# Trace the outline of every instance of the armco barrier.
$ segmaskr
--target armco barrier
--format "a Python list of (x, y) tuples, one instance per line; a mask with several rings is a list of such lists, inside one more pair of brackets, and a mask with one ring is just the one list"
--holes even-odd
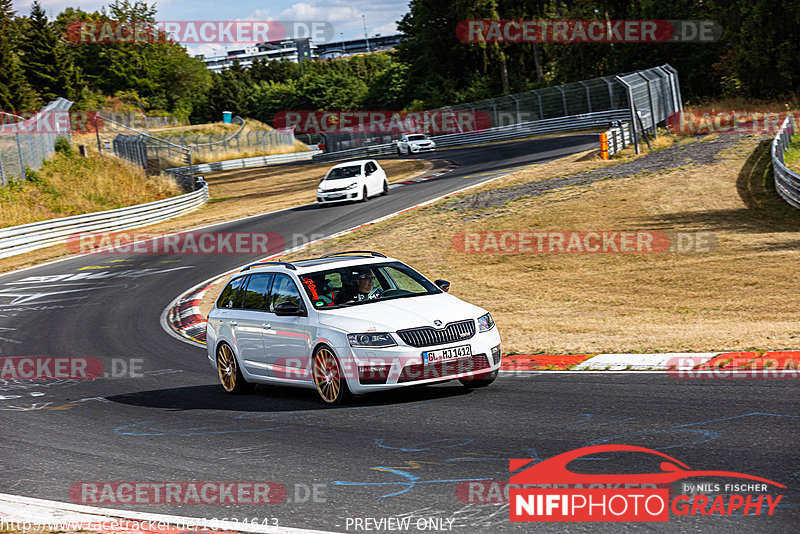
[(612, 128), (600, 134), (601, 159), (607, 160), (613, 155), (633, 143), (633, 139), (629, 122)]
[[(505, 126), (489, 128), (481, 131), (440, 135), (431, 137), (439, 148), (477, 144), (561, 132), (587, 130), (599, 128), (606, 128), (610, 122), (628, 119), (630, 112), (626, 109), (613, 110), (567, 116), (544, 120), (523, 122)], [(394, 143), (375, 145), (322, 154), (313, 157), (314, 161), (329, 161), (339, 159), (347, 159), (357, 157), (370, 157), (395, 153), (397, 149)]]
[(773, 167), (773, 172), (776, 189), (780, 196), (788, 203), (794, 207), (800, 209), (800, 175), (792, 171), (785, 165), (784, 154), (788, 149), (792, 137), (795, 133), (796, 129), (795, 119), (790, 113), (782, 124), (771, 146), (771, 155)]
[(100, 232), (124, 230), (138, 227), (169, 219), (186, 213), (204, 204), (209, 199), (208, 186), (204, 183), (202, 188), (190, 193), (167, 199), (129, 207), (44, 221), (0, 229), (0, 259), (61, 243), (65, 243), (70, 235), (80, 232)]
[[(297, 152), (284, 154), (261, 156), (208, 163), (191, 166), (192, 173), (207, 173), (217, 171), (223, 171), (241, 168), (249, 168), (281, 163), (310, 160), (313, 156), (323, 153), (319, 150), (311, 150), (313, 151)], [(184, 169), (188, 170), (190, 167), (180, 167), (178, 168), (166, 169), (166, 172), (176, 172)]]

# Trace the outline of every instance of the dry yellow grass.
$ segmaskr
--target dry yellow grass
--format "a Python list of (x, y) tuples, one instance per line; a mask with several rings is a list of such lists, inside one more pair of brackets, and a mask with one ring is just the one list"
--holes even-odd
[[(685, 167), (664, 174), (632, 176), (516, 200), (475, 220), (466, 220), (464, 212), (444, 209), (448, 203), (430, 206), (305, 250), (289, 258), (314, 256), (339, 249), (377, 249), (407, 262), (431, 277), (451, 280), (453, 294), (492, 310), (504, 340), (504, 352), (536, 353), (663, 352), (793, 348), (800, 345), (800, 293), (791, 290), (796, 284), (800, 214), (786, 207), (764, 184), (767, 179), (763, 147), (759, 164), (752, 168), (745, 162), (756, 148), (756, 142), (749, 139), (715, 165)], [(718, 241), (715, 251), (705, 254), (465, 254), (455, 251), (449, 238), (460, 231), (539, 230), (618, 230), (713, 231)], [(493, 189), (560, 176), (605, 164), (573, 157), (521, 171), (482, 188)]]
[(293, 152), (301, 152), (308, 151), (309, 147), (296, 139), (293, 147), (282, 147), (270, 149), (250, 151), (246, 150), (224, 149), (217, 148), (213, 151), (202, 149), (204, 150), (193, 151), (192, 163), (196, 165), (204, 163), (208, 163), (233, 159), (245, 158), (288, 153)]
[[(209, 184), (210, 202), (198, 209), (181, 217), (144, 228), (150, 232), (173, 232), (309, 203), (315, 200), (316, 184), (332, 164), (266, 167), (210, 174), (205, 177)], [(0, 272), (37, 264), (69, 255), (66, 245), (59, 245), (0, 260)], [(382, 160), (381, 164), (392, 182), (401, 181), (427, 171), (432, 165), (425, 160)], [(123, 163), (114, 158), (103, 159)], [(137, 189), (130, 184), (127, 189)]]
[(12, 226), (61, 217), (111, 209), (163, 199), (181, 192), (172, 179), (162, 178), (146, 178), (142, 170), (124, 161), (111, 157), (83, 159), (75, 155), (67, 156), (57, 153), (50, 161), (46, 162), (38, 173), (38, 180), (13, 182), (5, 188), (0, 188), (0, 227)]

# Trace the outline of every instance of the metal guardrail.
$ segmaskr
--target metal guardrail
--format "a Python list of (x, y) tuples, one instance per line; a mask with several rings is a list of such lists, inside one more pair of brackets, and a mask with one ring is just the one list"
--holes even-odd
[[(626, 119), (629, 115), (629, 110), (625, 109), (612, 110), (574, 115), (549, 119), (524, 122), (503, 126), (491, 128), (481, 131), (440, 135), (431, 137), (439, 148), (478, 144), (497, 141), (522, 138), (549, 133), (572, 131), (589, 130), (607, 127), (612, 122)], [(334, 152), (326, 153), (313, 157), (314, 161), (331, 161), (339, 159), (348, 159), (356, 157), (371, 157), (396, 153), (397, 148), (395, 143), (387, 143)]]
[[(8, 113), (0, 112), (0, 119), (3, 123), (0, 127), (0, 186), (5, 186), (11, 178), (25, 179), (25, 167), (38, 171), (45, 160), (53, 155), (55, 142), (61, 136), (72, 142), (68, 111), (74, 102), (60, 98), (47, 104), (38, 114), (27, 119)], [(20, 118), (19, 122), (8, 123), (7, 117)]]
[(310, 160), (315, 156), (323, 152), (319, 150), (314, 150), (310, 151), (262, 156), (229, 160), (195, 165), (188, 167), (182, 167), (166, 169), (165, 172), (173, 173), (177, 173), (185, 170), (194, 173), (205, 173), (245, 168), (257, 167), (274, 164)]
[(117, 231), (134, 228), (173, 218), (188, 212), (204, 204), (209, 198), (208, 186), (204, 183), (202, 188), (190, 193), (166, 199), (129, 207), (55, 219), (0, 229), (0, 258), (8, 257), (34, 250), (66, 242), (69, 236), (81, 232), (98, 232)]
[(792, 171), (785, 165), (784, 154), (788, 149), (793, 135), (795, 134), (797, 125), (793, 116), (789, 114), (781, 125), (775, 137), (771, 146), (771, 156), (776, 189), (780, 196), (789, 204), (795, 208), (800, 209), (800, 175)]

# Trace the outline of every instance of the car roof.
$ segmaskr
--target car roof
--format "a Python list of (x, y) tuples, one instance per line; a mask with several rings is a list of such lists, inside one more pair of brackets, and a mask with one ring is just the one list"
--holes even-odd
[[(390, 257), (381, 257), (362, 255), (342, 255), (328, 258), (314, 258), (289, 262), (285, 264), (275, 264), (259, 266), (255, 266), (238, 274), (243, 274), (263, 272), (276, 273), (294, 273), (299, 276), (338, 267), (345, 267), (367, 265), (394, 262), (400, 261)], [(288, 265), (295, 266), (294, 270)]]

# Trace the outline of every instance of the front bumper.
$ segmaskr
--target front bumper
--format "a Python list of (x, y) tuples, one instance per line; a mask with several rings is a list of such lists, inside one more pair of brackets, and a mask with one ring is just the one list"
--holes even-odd
[(435, 151), (436, 148), (435, 145), (422, 147), (423, 146), (415, 146), (413, 145), (409, 147), (409, 148), (412, 153), (426, 152)]
[(341, 191), (326, 193), (317, 192), (317, 202), (322, 203), (347, 202), (360, 199), (361, 192), (359, 190)]
[[(499, 369), (501, 363), (500, 348), (501, 342), (497, 326), (488, 332), (478, 333), (468, 340), (427, 347), (415, 347), (404, 344), (380, 349), (358, 348), (350, 348), (350, 363), (345, 370), (350, 390), (355, 394), (392, 389), (400, 387), (434, 383), (460, 378), (479, 378)], [(426, 364), (422, 360), (422, 352), (462, 346), (469, 344), (472, 356)]]

